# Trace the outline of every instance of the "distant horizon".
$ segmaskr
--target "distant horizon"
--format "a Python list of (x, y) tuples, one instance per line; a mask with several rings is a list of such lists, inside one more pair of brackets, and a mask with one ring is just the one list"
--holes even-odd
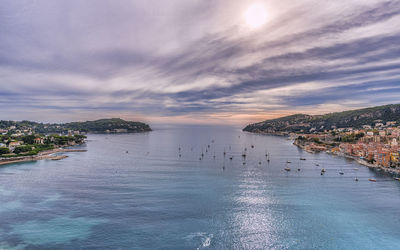
[(400, 103), (389, 103), (385, 104), (376, 106), (370, 106), (351, 109), (321, 113), (313, 113), (315, 114), (307, 113), (301, 113), (301, 112), (275, 116), (270, 118), (262, 118), (253, 122), (249, 121), (244, 123), (227, 123), (226, 120), (214, 123), (208, 121), (198, 122), (183, 122), (179, 120), (175, 122), (167, 121), (167, 120), (172, 118), (170, 117), (165, 119), (165, 121), (148, 121), (145, 119), (127, 118), (115, 116), (109, 116), (99, 117), (91, 119), (69, 120), (61, 121), (45, 121), (26, 119), (6, 119), (0, 118), (0, 120), (13, 121), (25, 121), (23, 120), (41, 123), (59, 123), (80, 122), (91, 121), (103, 119), (109, 119), (118, 118), (129, 121), (133, 121), (142, 122), (146, 123), (150, 125), (161, 126), (182, 126), (208, 125), (223, 126), (238, 127), (243, 127), (249, 124), (260, 122), (267, 120), (274, 119), (287, 116), (298, 114), (313, 115), (322, 115), (332, 113), (347, 111), (377, 107), (381, 106), (394, 105), (399, 105)]

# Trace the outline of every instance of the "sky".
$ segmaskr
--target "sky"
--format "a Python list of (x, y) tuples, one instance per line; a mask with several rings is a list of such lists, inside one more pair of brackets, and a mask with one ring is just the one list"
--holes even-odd
[(310, 0), (268, 0), (262, 1), (238, 0), (46, 0), (7, 0), (0, 3), (0, 120), (30, 120), (46, 122), (80, 121), (114, 117), (156, 123), (185, 123), (246, 124), (295, 113), (319, 114), (400, 102), (400, 1), (368, 0), (342, 0), (332, 1)]

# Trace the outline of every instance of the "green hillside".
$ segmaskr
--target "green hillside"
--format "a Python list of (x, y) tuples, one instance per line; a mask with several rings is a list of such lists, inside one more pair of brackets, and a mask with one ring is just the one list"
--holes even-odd
[(152, 131), (149, 125), (141, 122), (127, 121), (123, 120), (119, 118), (113, 118), (111, 119), (104, 119), (92, 121), (80, 122), (75, 122), (60, 124), (50, 124), (27, 121), (0, 121), (0, 129), (7, 129), (13, 126), (16, 128), (13, 130), (24, 130), (31, 129), (38, 133), (48, 134), (49, 133), (65, 133), (71, 130), (76, 131), (94, 133), (117, 133), (126, 132), (131, 133)]
[(370, 125), (372, 126), (379, 122), (385, 123), (390, 121), (394, 121), (400, 124), (400, 104), (380, 106), (362, 109), (339, 112), (322, 115), (313, 115), (298, 114), (265, 121), (259, 123), (251, 124), (245, 127), (243, 131), (265, 133), (305, 132), (309, 132), (329, 130), (333, 128), (346, 128), (350, 127), (355, 128), (360, 128), (364, 125)]

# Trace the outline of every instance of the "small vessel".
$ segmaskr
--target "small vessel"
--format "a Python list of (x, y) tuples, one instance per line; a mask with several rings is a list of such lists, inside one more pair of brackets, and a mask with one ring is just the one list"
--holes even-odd
[(321, 173), (325, 173), (326, 171), (323, 167), (321, 170)]
[(372, 182), (376, 182), (376, 179), (369, 178), (368, 180)]
[(129, 153), (127, 150), (126, 153)]
[(353, 180), (355, 181), (359, 181), (359, 179), (357, 177)]
[(179, 154), (179, 158), (180, 157), (183, 155)]
[(300, 160), (306, 160), (306, 158), (300, 158)]
[(317, 164), (316, 162), (315, 166), (319, 166), (318, 162)]
[(360, 170), (358, 168), (354, 168), (355, 172), (356, 171)]
[(288, 172), (292, 170), (288, 167), (287, 167), (283, 169)]
[(339, 172), (340, 175), (344, 175), (344, 172), (342, 171)]
[(260, 160), (258, 164), (261, 165), (261, 161)]
[(298, 171), (301, 171), (300, 167), (299, 169), (298, 167)]
[(231, 160), (233, 160), (233, 157), (228, 158)]
[(287, 163), (291, 163), (291, 161), (287, 160), (286, 164)]
[(246, 158), (246, 153), (243, 153), (242, 156), (244, 158)]
[(400, 181), (400, 178), (396, 177), (394, 179), (398, 181)]
[(251, 148), (254, 148), (254, 145), (251, 145)]

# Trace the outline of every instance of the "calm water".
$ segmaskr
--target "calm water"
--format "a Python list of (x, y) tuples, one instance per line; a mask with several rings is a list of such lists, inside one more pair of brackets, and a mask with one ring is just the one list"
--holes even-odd
[[(400, 249), (400, 182), (393, 181), (389, 176), (374, 172), (351, 161), (325, 154), (310, 154), (300, 150), (284, 138), (243, 133), (238, 129), (227, 127), (187, 126), (183, 127), (163, 127), (147, 134), (111, 135), (90, 135), (87, 145), (80, 147), (89, 149), (84, 153), (67, 153), (70, 157), (61, 161), (43, 161), (5, 166), (0, 168), (0, 248), (61, 249), (92, 248), (111, 249)], [(290, 174), (283, 171), (287, 160), (292, 161)], [(247, 146), (247, 158), (244, 166), (241, 154)], [(272, 159), (268, 165), (265, 155), (267, 149)], [(319, 174), (323, 166), (327, 171), (323, 177)], [(369, 182), (367, 178), (377, 178), (377, 183)], [(205, 159), (199, 161), (202, 151)], [(300, 161), (299, 157), (306, 157), (306, 161)], [(356, 175), (361, 181), (354, 182)], [(182, 148), (179, 156), (179, 144)], [(227, 154), (223, 157), (224, 148)]]

